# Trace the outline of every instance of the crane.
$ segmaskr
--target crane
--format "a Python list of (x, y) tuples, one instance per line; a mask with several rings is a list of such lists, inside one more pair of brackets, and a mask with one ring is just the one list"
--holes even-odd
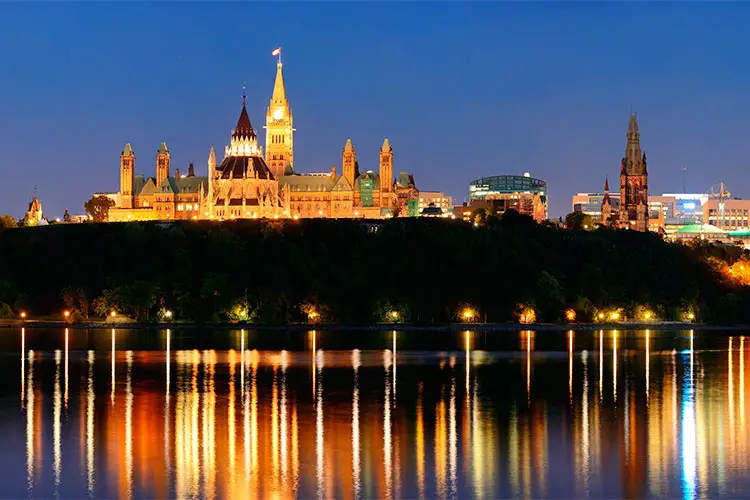
[(720, 183), (709, 188), (708, 193), (710, 199), (719, 199), (719, 220), (723, 222), (724, 218), (725, 200), (730, 199), (731, 193), (725, 189), (725, 185), (722, 180)]

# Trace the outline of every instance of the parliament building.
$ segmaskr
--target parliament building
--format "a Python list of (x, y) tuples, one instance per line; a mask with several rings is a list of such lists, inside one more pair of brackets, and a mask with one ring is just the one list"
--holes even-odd
[(380, 150), (378, 171), (360, 171), (354, 144), (347, 138), (341, 154), (340, 170), (335, 166), (322, 173), (298, 173), (295, 165), (293, 119), (284, 83), (281, 60), (279, 58), (272, 96), (266, 113), (265, 132), (265, 148), (261, 146), (245, 105), (245, 95), (237, 124), (225, 149), (223, 159), (218, 164), (214, 147), (210, 147), (206, 176), (197, 176), (193, 163), (182, 173), (171, 165), (171, 154), (165, 142), (161, 143), (155, 155), (155, 177), (135, 173), (136, 156), (130, 143), (125, 145), (120, 158), (120, 192), (100, 194), (111, 198), (116, 205), (109, 211), (109, 221), (209, 219), (221, 220), (247, 218), (297, 218), (318, 217), (341, 218), (377, 218), (412, 215), (418, 215), (419, 194), (412, 175), (404, 171), (394, 178), (394, 154), (388, 139), (384, 140)]

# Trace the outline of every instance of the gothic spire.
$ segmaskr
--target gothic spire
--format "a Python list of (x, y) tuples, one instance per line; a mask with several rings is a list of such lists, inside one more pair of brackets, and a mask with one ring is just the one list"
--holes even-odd
[(387, 138), (386, 137), (381, 148), (381, 151), (386, 152), (388, 152), (392, 150), (392, 149)]
[(608, 177), (606, 177), (605, 180), (604, 188), (604, 192), (607, 193), (609, 192)]
[(637, 120), (637, 114), (632, 114), (631, 113), (629, 122), (628, 135), (629, 137), (635, 134), (638, 134), (639, 132)]
[(281, 59), (277, 63), (277, 69), (273, 92), (271, 102), (272, 106), (287, 106), (287, 101), (283, 76)]
[(236, 128), (233, 132), (232, 136), (236, 138), (245, 137), (250, 137), (255, 138), (256, 134), (253, 128), (247, 112), (243, 96), (243, 104), (240, 116), (238, 120)]

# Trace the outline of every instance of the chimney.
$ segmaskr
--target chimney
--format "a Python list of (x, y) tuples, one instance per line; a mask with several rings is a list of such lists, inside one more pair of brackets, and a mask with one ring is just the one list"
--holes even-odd
[(336, 167), (334, 164), (331, 169), (331, 176), (334, 181), (335, 181), (336, 177)]
[(180, 173), (179, 168), (176, 168), (175, 171), (175, 179), (179, 179), (180, 177)]

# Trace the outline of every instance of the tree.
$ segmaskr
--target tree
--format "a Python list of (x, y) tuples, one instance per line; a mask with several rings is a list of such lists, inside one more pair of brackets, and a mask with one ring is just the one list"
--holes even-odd
[(393, 217), (399, 217), (404, 211), (404, 205), (403, 200), (396, 196), (392, 200), (391, 208)]
[(0, 229), (5, 229), (12, 228), (17, 226), (15, 219), (12, 216), (8, 215), (0, 215)]
[(84, 204), (85, 211), (93, 218), (94, 222), (104, 222), (108, 221), (109, 209), (115, 206), (115, 202), (107, 196), (94, 196)]
[(567, 229), (584, 230), (593, 229), (594, 223), (593, 218), (589, 215), (582, 212), (571, 212), (565, 216), (565, 225)]

